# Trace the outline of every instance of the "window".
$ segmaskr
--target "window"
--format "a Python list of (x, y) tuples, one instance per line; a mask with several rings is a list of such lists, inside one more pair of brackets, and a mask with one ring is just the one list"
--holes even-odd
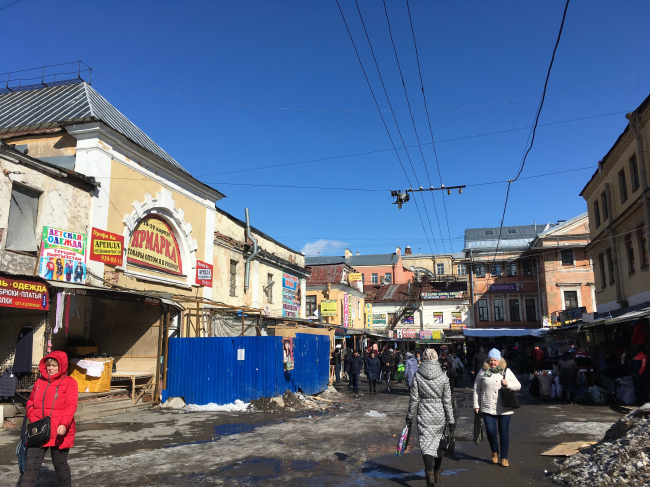
[(388, 284), (392, 283), (392, 273), (385, 273), (384, 279), (386, 284)]
[(378, 274), (376, 273), (372, 273), (371, 276), (371, 283), (374, 284), (378, 284)]
[(602, 253), (598, 255), (600, 271), (601, 284), (602, 288), (605, 288), (607, 284), (606, 278), (606, 274), (605, 265), (604, 255)]
[(485, 265), (483, 264), (479, 264), (474, 266), (474, 270), (476, 277), (485, 277), (486, 275)]
[(604, 190), (601, 194), (602, 215), (602, 219), (607, 221), (608, 217), (608, 213), (607, 196), (605, 191)]
[(492, 276), (501, 276), (501, 264), (491, 264), (491, 271), (490, 271)]
[(612, 252), (611, 248), (608, 248), (606, 252), (608, 265), (609, 275), (609, 281), (610, 285), (615, 283), (614, 268), (614, 264)]
[(495, 315), (494, 317), (495, 321), (504, 321), (505, 319), (504, 304), (504, 300), (500, 298), (496, 298), (495, 300), (494, 298), (494, 311)]
[(627, 253), (628, 259), (628, 272), (631, 274), (635, 272), (635, 260), (631, 234), (628, 233), (625, 237), (625, 248)]
[(522, 275), (525, 276), (530, 276), (534, 275), (534, 271), (533, 262), (528, 260), (526, 261), (522, 261)]
[(508, 233), (511, 234), (515, 234), (517, 233), (516, 229), (508, 229)]
[(600, 226), (601, 222), (600, 217), (599, 205), (598, 200), (595, 200), (593, 204), (593, 208), (596, 228)]
[(436, 266), (436, 273), (439, 275), (444, 275), (445, 273), (445, 268), (444, 263), (437, 263)]
[(467, 266), (464, 264), (459, 264), (457, 267), (457, 275), (460, 276), (466, 276), (467, 274)]
[(526, 318), (528, 322), (535, 322), (537, 321), (536, 314), (536, 306), (535, 299), (525, 299)]
[(492, 230), (488, 230), (484, 232), (486, 233), (484, 234), (489, 235), (493, 235), (493, 231)]
[(509, 302), (509, 311), (510, 321), (521, 321), (519, 303), (519, 299), (510, 299)]
[(565, 310), (570, 310), (576, 308), (578, 308), (578, 295), (577, 291), (564, 291), (564, 298)]
[(5, 249), (10, 250), (30, 252), (38, 252), (38, 247), (35, 235), (39, 199), (40, 193), (35, 191), (15, 184), (12, 189)]
[(560, 252), (561, 256), (561, 260), (562, 266), (573, 266), (574, 262), (573, 249), (564, 249)]
[(269, 273), (268, 275), (267, 273), (267, 281), (266, 292), (268, 303), (273, 303), (273, 286), (270, 284), (274, 282), (273, 276), (274, 275)]
[(620, 195), (621, 199), (621, 203), (624, 203), (628, 198), (626, 182), (624, 169), (623, 169), (618, 173), (619, 185)]
[(479, 321), (489, 321), (489, 315), (488, 300), (486, 299), (479, 299), (478, 304)]
[(307, 296), (305, 297), (306, 309), (306, 317), (315, 316), (317, 309), (317, 296)]
[(506, 264), (506, 275), (511, 277), (516, 276), (518, 275), (517, 268), (517, 263), (515, 262), (511, 262)]
[(637, 162), (636, 155), (634, 155), (630, 158), (629, 163), (630, 174), (632, 187), (632, 192), (636, 191), (639, 187), (640, 183), (639, 182), (639, 175)]
[(362, 273), (362, 283), (365, 284), (365, 274)]
[(646, 233), (642, 227), (637, 228), (637, 238), (639, 247), (639, 251), (641, 264), (641, 268), (645, 268), (649, 265), (647, 240)]
[(229, 289), (230, 296), (235, 296), (236, 294), (236, 283), (237, 265), (237, 261), (231, 260), (230, 263), (229, 287)]

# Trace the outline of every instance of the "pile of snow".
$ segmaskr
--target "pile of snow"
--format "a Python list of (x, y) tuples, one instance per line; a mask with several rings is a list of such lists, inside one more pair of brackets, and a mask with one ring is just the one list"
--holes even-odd
[(384, 413), (379, 413), (379, 412), (375, 410), (371, 410), (364, 415), (377, 418), (385, 418), (387, 415)]
[(229, 404), (219, 405), (214, 403), (210, 403), (205, 405), (198, 405), (190, 404), (185, 406), (185, 411), (196, 412), (242, 412), (247, 411), (250, 406), (250, 403), (245, 403), (240, 400), (235, 400), (235, 402)]
[(572, 486), (600, 486), (605, 487), (650, 485), (650, 403), (646, 403), (643, 407), (636, 409), (613, 425), (599, 443), (565, 460), (561, 465), (560, 471), (550, 477), (557, 483)]

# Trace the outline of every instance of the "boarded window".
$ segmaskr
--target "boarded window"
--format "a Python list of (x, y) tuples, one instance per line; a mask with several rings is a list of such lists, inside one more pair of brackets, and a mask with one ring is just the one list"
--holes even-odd
[(32, 252), (37, 252), (38, 248), (35, 236), (39, 196), (41, 194), (35, 191), (15, 184), (12, 189), (7, 234), (7, 238), (5, 248), (9, 250)]

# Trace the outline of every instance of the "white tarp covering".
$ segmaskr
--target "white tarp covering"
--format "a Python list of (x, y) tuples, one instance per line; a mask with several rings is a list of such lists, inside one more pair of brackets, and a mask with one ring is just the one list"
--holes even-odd
[(463, 331), (463, 335), (471, 337), (515, 337), (530, 336), (537, 337), (546, 336), (547, 330), (543, 328), (537, 329), (525, 329), (503, 328), (496, 328), (474, 329), (465, 328)]

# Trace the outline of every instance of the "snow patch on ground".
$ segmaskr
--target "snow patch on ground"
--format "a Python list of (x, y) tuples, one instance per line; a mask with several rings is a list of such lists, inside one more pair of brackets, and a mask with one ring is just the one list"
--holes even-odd
[(561, 422), (546, 430), (540, 432), (542, 436), (549, 437), (566, 434), (583, 435), (587, 438), (598, 439), (602, 438), (605, 433), (613, 423), (610, 422)]
[(384, 413), (379, 413), (379, 412), (375, 410), (371, 410), (368, 412), (364, 414), (367, 416), (379, 418), (385, 418), (387, 415)]
[(191, 404), (187, 405), (184, 409), (185, 411), (194, 412), (242, 412), (247, 411), (250, 406), (250, 403), (245, 403), (240, 400), (235, 400), (235, 402), (230, 404), (220, 405), (214, 403), (210, 403), (205, 405), (197, 405)]

